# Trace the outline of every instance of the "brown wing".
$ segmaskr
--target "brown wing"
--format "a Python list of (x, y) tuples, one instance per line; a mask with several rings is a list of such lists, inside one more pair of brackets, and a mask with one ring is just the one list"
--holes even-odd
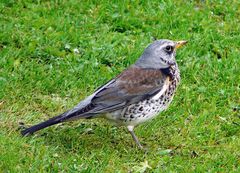
[(96, 91), (95, 95), (91, 101), (91, 105), (93, 105), (93, 109), (89, 110), (88, 113), (104, 113), (109, 112), (120, 109), (127, 105), (138, 102), (144, 99), (151, 97), (156, 93), (160, 92), (163, 88), (164, 84), (168, 77), (160, 70), (150, 69), (143, 69), (135, 66), (131, 66), (131, 67), (124, 71), (118, 76), (100, 89)]

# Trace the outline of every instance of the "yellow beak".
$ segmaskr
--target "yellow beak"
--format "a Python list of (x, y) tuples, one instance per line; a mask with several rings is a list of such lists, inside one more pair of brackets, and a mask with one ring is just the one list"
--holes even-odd
[(186, 44), (187, 44), (188, 41), (177, 41), (175, 47), (177, 49), (181, 47)]

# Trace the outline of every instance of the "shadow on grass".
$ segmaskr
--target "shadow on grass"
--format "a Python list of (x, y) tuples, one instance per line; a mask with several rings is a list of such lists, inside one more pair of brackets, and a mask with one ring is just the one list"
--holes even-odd
[(104, 124), (100, 124), (89, 122), (91, 123), (87, 123), (82, 122), (78, 126), (72, 125), (76, 123), (65, 123), (58, 126), (54, 128), (45, 129), (44, 132), (38, 132), (43, 138), (45, 144), (55, 147), (59, 147), (63, 148), (68, 151), (73, 151), (82, 152), (102, 149), (107, 150), (117, 149), (118, 150), (121, 148), (126, 148), (123, 146), (128, 146), (131, 148), (136, 148), (133, 143), (131, 137), (128, 133), (124, 128), (118, 128), (105, 123)]
[[(61, 124), (44, 130), (44, 132), (37, 132), (43, 139), (45, 144), (53, 147), (57, 147), (64, 148), (64, 150), (74, 152), (74, 151), (82, 153), (97, 150), (108, 150), (110, 151), (115, 150), (127, 152), (141, 152), (133, 140), (131, 136), (125, 127), (118, 127), (111, 125), (105, 121), (99, 123), (94, 120), (89, 122), (73, 122)], [(143, 131), (138, 131), (143, 128), (136, 128), (136, 133), (141, 143), (148, 150), (152, 150), (148, 152), (153, 152), (159, 148), (164, 147), (163, 146), (167, 147), (166, 144), (160, 143), (158, 138), (166, 135), (165, 134), (167, 129), (163, 125), (160, 135), (159, 132), (155, 135), (151, 129)]]

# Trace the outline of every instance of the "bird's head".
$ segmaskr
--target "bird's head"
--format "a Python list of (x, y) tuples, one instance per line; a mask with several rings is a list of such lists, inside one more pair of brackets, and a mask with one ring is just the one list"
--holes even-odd
[(146, 48), (141, 56), (136, 63), (136, 65), (140, 67), (145, 68), (162, 69), (167, 68), (171, 66), (176, 64), (175, 55), (176, 57), (176, 50), (181, 47), (187, 43), (187, 41), (174, 41), (163, 39), (155, 41)]

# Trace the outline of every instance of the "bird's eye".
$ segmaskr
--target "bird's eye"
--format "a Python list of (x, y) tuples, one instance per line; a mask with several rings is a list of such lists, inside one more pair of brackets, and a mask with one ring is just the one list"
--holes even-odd
[(166, 48), (165, 48), (168, 53), (171, 53), (173, 50), (173, 46), (168, 46), (170, 45), (166, 46)]

